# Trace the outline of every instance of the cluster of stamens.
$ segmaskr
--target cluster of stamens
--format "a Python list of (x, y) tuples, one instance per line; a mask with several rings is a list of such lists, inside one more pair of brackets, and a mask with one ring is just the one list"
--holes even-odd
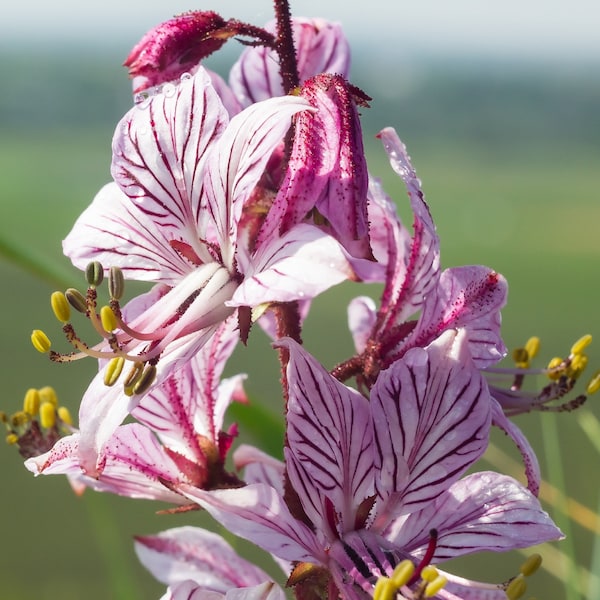
[[(592, 341), (592, 336), (588, 334), (581, 337), (574, 343), (566, 357), (556, 357), (551, 360), (546, 368), (532, 368), (532, 360), (539, 354), (540, 340), (536, 337), (530, 338), (523, 347), (515, 349), (512, 354), (515, 365), (515, 369), (488, 369), (489, 373), (501, 374), (505, 373), (513, 375), (512, 382), (508, 390), (497, 387), (492, 382), (491, 387), (493, 394), (501, 403), (506, 414), (510, 416), (533, 410), (561, 412), (575, 410), (586, 401), (587, 397), (600, 389), (600, 370), (596, 371), (588, 382), (584, 393), (557, 404), (549, 404), (554, 401), (564, 399), (574, 388), (587, 366), (589, 360), (585, 351)], [(526, 378), (531, 375), (543, 375), (551, 381), (537, 392), (529, 392), (523, 389)]]
[(502, 586), (507, 596), (508, 600), (517, 600), (523, 596), (527, 590), (527, 586), (526, 579), (532, 575), (538, 570), (542, 563), (542, 557), (538, 554), (531, 554), (522, 564), (519, 570), (519, 574), (511, 579)]
[(4, 413), (0, 413), (0, 420), (4, 423), (7, 430), (6, 440), (8, 444), (17, 446), (21, 455), (25, 458), (39, 455), (49, 450), (59, 438), (72, 432), (72, 421), (71, 416), (67, 408), (59, 405), (55, 390), (49, 386), (38, 389), (29, 389), (25, 395), (22, 409), (9, 416)]
[(447, 578), (439, 573), (433, 565), (425, 565), (416, 576), (416, 568), (411, 560), (407, 559), (400, 562), (394, 569), (390, 577), (379, 577), (375, 584), (373, 592), (373, 600), (392, 600), (396, 599), (419, 600), (433, 597), (447, 584)]
[[(161, 350), (152, 343), (159, 339), (156, 332), (148, 333), (136, 331), (127, 325), (122, 318), (120, 302), (124, 291), (124, 278), (121, 270), (116, 267), (109, 268), (108, 283), (109, 303), (98, 308), (98, 298), (97, 289), (104, 280), (104, 270), (100, 262), (91, 262), (86, 269), (88, 288), (85, 295), (75, 288), (69, 288), (65, 292), (57, 291), (52, 294), (50, 303), (55, 316), (61, 323), (66, 339), (76, 351), (69, 353), (60, 353), (51, 349), (51, 343), (47, 335), (41, 330), (33, 330), (31, 337), (32, 345), (41, 353), (49, 353), (50, 359), (56, 362), (70, 362), (81, 358), (90, 357), (108, 360), (104, 381), (107, 386), (112, 386), (119, 380), (126, 362), (133, 363), (124, 379), (123, 386), (126, 395), (142, 394), (151, 386), (156, 376), (156, 365)], [(90, 323), (103, 340), (99, 345), (91, 347), (79, 338), (71, 322), (72, 309), (86, 316)], [(145, 342), (147, 346), (141, 353), (130, 354), (132, 346)]]

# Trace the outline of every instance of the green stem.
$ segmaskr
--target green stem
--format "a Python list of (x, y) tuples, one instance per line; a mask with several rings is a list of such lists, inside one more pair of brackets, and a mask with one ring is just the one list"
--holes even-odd
[(36, 277), (60, 288), (66, 288), (70, 285), (68, 276), (65, 270), (57, 266), (54, 262), (44, 259), (40, 256), (33, 253), (5, 237), (0, 237), (0, 255), (13, 264)]
[(548, 412), (544, 417), (542, 429), (543, 444), (548, 466), (548, 482), (565, 493), (558, 501), (553, 510), (553, 517), (567, 538), (562, 542), (565, 556), (568, 557), (566, 578), (564, 582), (565, 592), (565, 600), (581, 600), (580, 582), (577, 573), (573, 533), (570, 519), (563, 516), (568, 513), (565, 498), (568, 497), (560, 448), (558, 441), (560, 439), (557, 424), (557, 414)]

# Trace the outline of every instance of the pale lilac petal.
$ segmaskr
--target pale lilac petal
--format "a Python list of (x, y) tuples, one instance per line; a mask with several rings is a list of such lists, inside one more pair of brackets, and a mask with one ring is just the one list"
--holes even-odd
[(285, 600), (286, 596), (282, 588), (273, 582), (271, 581), (266, 581), (259, 585), (248, 588), (237, 588), (229, 590), (226, 595), (226, 600)]
[(206, 510), (223, 526), (236, 535), (252, 542), (258, 546), (282, 559), (293, 561), (325, 562), (326, 558), (323, 548), (317, 541), (314, 533), (304, 524), (293, 517), (283, 499), (275, 489), (263, 484), (253, 484), (240, 488), (207, 492), (190, 486), (180, 486), (178, 490)]
[(170, 246), (163, 230), (144, 212), (137, 209), (115, 183), (109, 183), (100, 190), (89, 207), (84, 210), (63, 242), (63, 250), (77, 268), (84, 270), (89, 262), (96, 261), (107, 267), (116, 266), (121, 268), (126, 279), (157, 281), (171, 285), (183, 275), (191, 270), (191, 265)]
[(164, 595), (159, 600), (223, 600), (225, 596), (223, 593), (207, 590), (203, 587), (198, 585), (195, 581), (190, 580), (187, 580), (176, 583), (169, 587)]
[(254, 257), (252, 263), (239, 265), (246, 278), (233, 295), (230, 306), (256, 306), (266, 302), (285, 302), (313, 298), (327, 289), (345, 280), (355, 278), (345, 253), (338, 242), (314, 226), (300, 224), (280, 238), (275, 238), (267, 245), (263, 245)]
[(170, 586), (166, 593), (160, 600), (285, 600), (285, 594), (281, 587), (272, 582), (267, 581), (256, 586), (240, 588), (232, 588), (225, 594), (209, 590), (191, 580), (186, 580)]
[(426, 349), (413, 349), (388, 369), (381, 372), (371, 392), (371, 406), (374, 424), (376, 478), (377, 492), (384, 502), (385, 509), (378, 515), (377, 527), (381, 527), (393, 512), (397, 515), (416, 511), (430, 503), (460, 477), (471, 464), (482, 455), (487, 446), (491, 419), (489, 393), (485, 380), (471, 362), (464, 332), (449, 331)]
[(243, 108), (232, 90), (220, 75), (208, 69), (205, 69), (210, 76), (212, 84), (220, 98), (230, 117), (232, 117), (240, 112)]
[(395, 240), (388, 251), (388, 274), (380, 311), (387, 317), (382, 327), (387, 327), (394, 321), (398, 322), (405, 321), (419, 309), (424, 299), (436, 284), (439, 270), (439, 239), (418, 179), (410, 161), (406, 148), (392, 128), (386, 128), (380, 132), (379, 136), (383, 143), (393, 169), (402, 179), (406, 187), (414, 216), (413, 226), (414, 230), (410, 250), (405, 248), (405, 237), (398, 226), (393, 233)]
[(161, 582), (169, 585), (188, 580), (193, 580), (204, 589), (224, 593), (232, 588), (252, 586), (265, 582), (270, 578), (260, 569), (237, 555), (231, 546), (220, 535), (195, 527), (185, 526), (168, 530), (154, 536), (137, 536), (135, 542), (135, 550), (142, 564)]
[(447, 329), (464, 328), (467, 332), (470, 351), (474, 362), (478, 368), (485, 368), (499, 362), (507, 352), (500, 334), (500, 309), (505, 305), (508, 287), (505, 279), (499, 274), (483, 266), (465, 266), (446, 270), (441, 273), (437, 287), (425, 300), (422, 314), (417, 325), (409, 337), (402, 345), (403, 349), (415, 346), (425, 346)]
[(284, 485), (285, 467), (284, 463), (272, 457), (259, 449), (249, 445), (243, 444), (236, 449), (233, 455), (233, 459), (236, 470), (244, 470), (244, 481), (249, 484), (254, 483), (263, 483), (273, 487), (282, 497), (284, 494)]
[(439, 531), (434, 560), (441, 561), (483, 550), (502, 551), (524, 548), (564, 537), (533, 495), (512, 478), (492, 472), (483, 472), (467, 476), (442, 493), (424, 509), (403, 517), (392, 523), (384, 533), (385, 537), (398, 546), (409, 549), (416, 557), (422, 556), (429, 542), (429, 531), (433, 528)]
[(233, 266), (235, 245), (237, 241), (237, 227), (241, 217), (244, 204), (257, 184), (273, 151), (281, 141), (291, 125), (292, 115), (311, 107), (306, 101), (298, 97), (287, 96), (280, 98), (274, 98), (251, 106), (234, 117), (223, 134), (211, 149), (211, 153), (204, 180), (206, 196), (202, 199), (200, 231), (204, 231), (209, 224), (214, 225), (221, 252), (222, 263), (231, 270)]
[(529, 441), (517, 425), (506, 416), (500, 404), (492, 397), (492, 424), (506, 433), (513, 441), (521, 454), (523, 460), (527, 482), (527, 486), (531, 493), (536, 496), (538, 495), (541, 481), (541, 475), (539, 463), (536, 455)]
[(46, 475), (57, 474), (79, 476), (82, 474), (78, 458), (79, 434), (75, 433), (59, 439), (50, 450), (40, 455), (25, 460), (24, 465), (28, 470), (36, 475), (44, 474)]
[(210, 257), (199, 241), (197, 231), (205, 163), (210, 149), (227, 125), (228, 115), (211, 83), (209, 76), (201, 66), (194, 76), (176, 86), (166, 85), (161, 92), (132, 108), (118, 125), (113, 142), (113, 159), (112, 172), (114, 179), (136, 207), (154, 221), (168, 239), (185, 242), (195, 251), (201, 260), (207, 261)]
[[(320, 73), (335, 73), (347, 77), (349, 73), (350, 49), (340, 24), (328, 22), (317, 18), (311, 19), (294, 17), (292, 22), (300, 82)], [(276, 96), (284, 95), (279, 68), (279, 60), (275, 52), (261, 46), (246, 49), (231, 69), (230, 78), (230, 85), (244, 106)], [(275, 33), (275, 22), (266, 25), (266, 30)]]
[[(292, 340), (282, 340), (275, 346), (288, 348), (290, 355), (287, 371), (289, 390), (287, 421), (287, 431), (286, 463), (290, 483), (298, 494), (307, 515), (319, 530), (328, 531), (330, 540), (356, 527), (356, 514), (361, 503), (373, 494), (373, 437), (368, 400), (359, 393), (337, 381), (311, 356)], [(336, 513), (336, 526), (340, 531), (333, 530), (332, 511)]]
[(349, 303), (348, 310), (348, 324), (353, 339), (356, 352), (359, 354), (365, 350), (367, 342), (371, 336), (376, 319), (376, 306), (374, 301), (370, 297), (363, 296), (355, 298)]

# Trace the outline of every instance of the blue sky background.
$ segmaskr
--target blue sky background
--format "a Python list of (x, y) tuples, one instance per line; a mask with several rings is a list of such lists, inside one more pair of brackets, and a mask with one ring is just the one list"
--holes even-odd
[[(344, 0), (297, 0), (291, 4), (295, 14), (324, 17), (342, 22), (352, 42), (370, 42), (374, 46), (384, 41), (389, 58), (411, 55), (436, 57), (450, 54), (485, 58), (491, 56), (512, 60), (535, 61), (600, 61), (600, 2), (596, 0), (505, 0), (492, 2), (487, 0), (370, 0), (363, 2)], [(80, 0), (35, 1), (31, 2), (9, 2), (0, 10), (0, 46), (13, 45), (18, 41), (50, 48), (66, 43), (78, 43), (126, 50), (149, 28), (177, 13), (192, 9), (212, 9), (227, 17), (234, 16), (260, 25), (272, 17), (272, 4), (270, 0), (207, 0), (199, 5), (185, 0), (107, 0), (85, 3)]]

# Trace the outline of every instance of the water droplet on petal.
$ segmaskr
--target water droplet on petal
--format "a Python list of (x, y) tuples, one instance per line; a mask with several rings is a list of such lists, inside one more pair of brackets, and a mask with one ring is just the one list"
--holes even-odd
[(171, 83), (165, 83), (162, 89), (162, 93), (163, 93), (165, 97), (171, 97), (175, 94), (176, 90), (175, 86)]
[(187, 72), (185, 72), (180, 76), (180, 80), (183, 81), (188, 80), (192, 78), (192, 74)]

